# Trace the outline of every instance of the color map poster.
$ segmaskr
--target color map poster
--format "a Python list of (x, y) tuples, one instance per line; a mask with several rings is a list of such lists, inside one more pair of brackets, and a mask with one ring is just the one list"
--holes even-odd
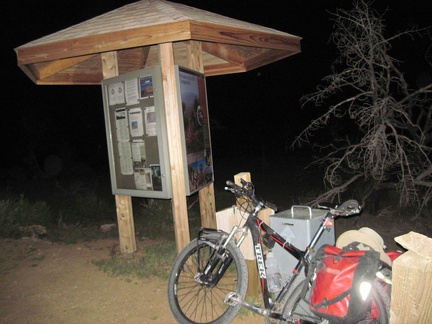
[(213, 181), (213, 167), (211, 151), (209, 122), (205, 82), (204, 76), (181, 69), (179, 70), (181, 101), (181, 106), (183, 115), (184, 133), (187, 159), (189, 187), (191, 193), (200, 189)]
[(141, 77), (139, 78), (140, 92), (140, 97), (143, 98), (153, 96), (153, 87), (152, 76), (150, 75), (148, 76)]

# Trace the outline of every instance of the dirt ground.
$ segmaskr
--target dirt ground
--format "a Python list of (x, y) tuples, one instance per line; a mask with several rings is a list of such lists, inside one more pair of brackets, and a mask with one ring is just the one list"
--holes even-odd
[[(91, 261), (108, 257), (118, 241), (114, 240), (101, 240), (85, 243), (67, 245), (38, 240), (22, 239), (20, 240), (0, 240), (0, 322), (17, 324), (26, 323), (78, 323), (82, 324), (89, 323), (176, 323), (169, 309), (166, 288), (167, 282), (158, 278), (126, 280), (125, 278), (113, 277), (99, 270)], [(263, 323), (263, 317), (253, 314), (237, 318), (233, 323)]]

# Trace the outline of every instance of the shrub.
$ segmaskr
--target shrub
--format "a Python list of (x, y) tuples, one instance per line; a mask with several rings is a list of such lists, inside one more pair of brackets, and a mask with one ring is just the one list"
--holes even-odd
[(84, 225), (112, 221), (115, 219), (115, 214), (114, 197), (109, 201), (105, 199), (92, 190), (85, 190), (74, 195), (65, 200), (61, 206), (57, 206), (59, 214), (59, 223), (70, 225), (71, 224), (79, 224)]
[(157, 237), (164, 236), (170, 238), (174, 238), (174, 229), (173, 222), (171, 200), (156, 199), (136, 198), (133, 201), (133, 206), (135, 226), (136, 233), (138, 237), (144, 237), (153, 239)]
[(45, 201), (38, 201), (32, 202), (30, 201), (22, 195), (16, 199), (8, 199), (0, 201), (0, 237), (15, 237), (18, 233), (19, 226), (40, 225), (47, 226), (53, 222), (53, 214), (51, 209)]

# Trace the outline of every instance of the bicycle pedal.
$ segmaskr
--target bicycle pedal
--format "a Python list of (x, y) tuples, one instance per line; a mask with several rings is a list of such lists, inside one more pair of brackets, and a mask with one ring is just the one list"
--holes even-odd
[(227, 294), (224, 300), (224, 303), (230, 306), (235, 306), (239, 304), (240, 304), (244, 307), (252, 311), (261, 315), (266, 316), (269, 314), (269, 311), (256, 305), (251, 304), (245, 301), (241, 298), (241, 296), (234, 292), (229, 292), (231, 293)]
[(242, 298), (235, 292), (231, 292), (227, 294), (224, 300), (224, 303), (230, 306), (235, 306), (240, 303), (242, 303)]

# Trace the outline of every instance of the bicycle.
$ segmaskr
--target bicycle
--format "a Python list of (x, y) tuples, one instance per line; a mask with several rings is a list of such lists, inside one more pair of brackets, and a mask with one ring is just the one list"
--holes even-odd
[[(179, 254), (175, 261), (169, 278), (168, 289), (169, 304), (174, 317), (181, 323), (229, 323), (238, 313), (242, 306), (265, 317), (267, 323), (281, 322), (298, 323), (305, 321), (315, 323), (329, 323), (310, 311), (307, 299), (311, 289), (307, 275), (311, 266), (313, 252), (322, 233), (333, 225), (334, 218), (360, 214), (361, 208), (356, 200), (349, 200), (336, 207), (324, 207), (328, 210), (321, 224), (305, 250), (301, 250), (288, 242), (258, 217), (259, 211), (265, 207), (278, 211), (275, 205), (256, 196), (253, 184), (242, 179), (240, 186), (228, 181), (225, 189), (230, 191), (243, 202), (245, 222), (243, 226), (234, 226), (230, 233), (208, 228), (201, 228), (197, 238), (189, 243)], [(299, 261), (279, 293), (275, 294), (269, 292), (263, 246), (266, 245), (270, 247), (276, 243)], [(245, 300), (248, 280), (248, 272), (245, 260), (239, 249), (249, 231), (252, 237), (264, 306), (255, 305)], [(378, 318), (374, 318), (373, 322), (388, 323), (390, 304), (389, 293), (384, 290), (384, 282), (390, 283), (391, 269), (380, 271), (380, 279), (376, 278), (371, 290), (372, 298), (378, 310)]]

